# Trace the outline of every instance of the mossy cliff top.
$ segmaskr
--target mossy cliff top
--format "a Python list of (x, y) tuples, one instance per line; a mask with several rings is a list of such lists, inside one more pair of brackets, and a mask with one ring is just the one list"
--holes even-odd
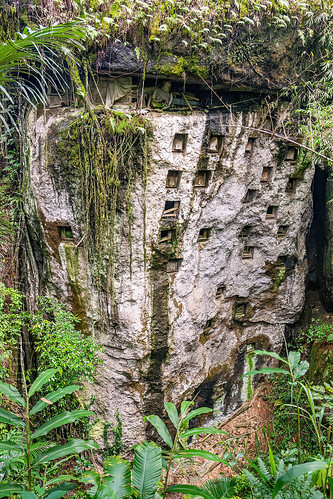
[(101, 1), (97, 0), (46, 0), (42, 3), (29, 0), (21, 7), (12, 7), (7, 0), (2, 0), (6, 6), (2, 11), (2, 32), (0, 38), (4, 39), (10, 32), (19, 28), (21, 23), (39, 24), (48, 21), (63, 21), (86, 15), (92, 28), (86, 54), (96, 71), (134, 71), (140, 73), (147, 72), (179, 79), (208, 79), (212, 84), (225, 83), (232, 85), (274, 89), (293, 86), (301, 80), (305, 83), (317, 77), (323, 69), (323, 64), (330, 49), (330, 36), (332, 29), (332, 7), (328, 0), (178, 0), (146, 0)]

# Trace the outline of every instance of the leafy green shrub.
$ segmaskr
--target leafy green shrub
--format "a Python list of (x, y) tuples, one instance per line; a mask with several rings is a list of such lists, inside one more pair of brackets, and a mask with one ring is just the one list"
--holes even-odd
[(4, 284), (0, 282), (0, 379), (4, 379), (8, 376), (10, 369), (10, 364), (14, 350), (17, 346), (18, 340), (24, 321), (24, 314), (22, 310), (22, 296), (18, 291), (11, 288), (7, 288)]
[(322, 341), (333, 342), (333, 324), (321, 322), (319, 319), (313, 319), (310, 325), (306, 331), (300, 331), (300, 332), (296, 341), (297, 345), (301, 351), (306, 351), (310, 347), (312, 343)]
[(85, 337), (83, 333), (75, 329), (75, 325), (79, 323), (79, 319), (70, 312), (66, 310), (63, 305), (56, 302), (50, 298), (43, 297), (39, 299), (39, 309), (35, 314), (31, 316), (31, 331), (35, 339), (35, 346), (38, 357), (39, 369), (58, 368), (58, 374), (53, 385), (65, 386), (79, 380), (94, 381), (94, 376), (97, 366), (103, 362), (97, 353), (103, 351), (99, 345), (96, 345), (91, 337)]

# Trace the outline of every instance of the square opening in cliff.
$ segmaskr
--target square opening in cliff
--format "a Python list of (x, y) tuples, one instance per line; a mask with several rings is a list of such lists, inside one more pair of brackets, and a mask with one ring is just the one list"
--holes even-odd
[(172, 259), (174, 260), (169, 260), (167, 263), (167, 267), (166, 269), (167, 273), (174, 273), (178, 272), (180, 266), (182, 261), (182, 259)]
[(299, 148), (296, 146), (289, 145), (287, 148), (286, 157), (284, 158), (288, 161), (296, 161), (299, 153)]
[(286, 192), (291, 193), (295, 193), (296, 191), (297, 186), (298, 182), (298, 179), (294, 178), (289, 178), (286, 187)]
[(223, 136), (219, 135), (211, 135), (209, 139), (208, 148), (208, 152), (214, 154), (220, 153), (220, 152), (222, 148), (223, 140)]
[(173, 170), (169, 170), (167, 175), (166, 182), (166, 187), (169, 188), (178, 188), (180, 183), (181, 175), (182, 172), (180, 171)]
[(270, 205), (272, 206), (268, 206), (266, 213), (266, 219), (274, 219), (276, 216), (277, 210), (277, 206)]
[(187, 134), (184, 134), (178, 133), (174, 135), (172, 150), (174, 152), (180, 153), (184, 153), (186, 148), (187, 136)]
[(242, 260), (246, 260), (253, 259), (254, 247), (252, 246), (244, 246), (242, 249)]
[(210, 236), (211, 230), (210, 228), (203, 228), (199, 230), (198, 242), (204, 242), (208, 240)]
[(58, 226), (59, 236), (61, 240), (71, 240), (73, 239), (73, 235), (72, 228), (69, 226)]
[(160, 235), (159, 243), (162, 244), (171, 244), (173, 240), (175, 235), (175, 231), (173, 230), (161, 230)]
[(254, 189), (248, 189), (243, 201), (245, 203), (249, 203), (253, 201), (254, 201), (255, 198), (258, 191)]
[(209, 170), (201, 170), (196, 172), (194, 180), (194, 187), (199, 187), (204, 188), (208, 186), (211, 173)]
[(289, 227), (288, 225), (280, 225), (278, 228), (277, 235), (277, 239), (279, 242), (285, 238)]
[(165, 220), (173, 220), (178, 218), (179, 213), (180, 201), (166, 201), (162, 217)]
[(260, 182), (269, 182), (270, 178), (271, 180), (272, 171), (273, 171), (272, 167), (263, 167), (262, 173), (261, 176)]
[(245, 148), (245, 152), (247, 153), (251, 153), (253, 150), (256, 139), (255, 137), (249, 137)]

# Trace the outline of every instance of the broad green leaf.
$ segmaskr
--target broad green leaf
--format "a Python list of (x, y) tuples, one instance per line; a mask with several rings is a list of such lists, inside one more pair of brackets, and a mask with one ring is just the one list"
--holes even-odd
[(165, 424), (158, 415), (149, 415), (144, 418), (144, 419), (149, 421), (156, 429), (159, 434), (166, 444), (171, 448), (172, 448), (173, 444), (172, 439), (168, 430)]
[(207, 451), (196, 449), (189, 449), (187, 450), (183, 450), (177, 453), (174, 457), (177, 459), (183, 458), (200, 457), (209, 460), (217, 462), (221, 462), (229, 466), (229, 463), (225, 460), (216, 455), (211, 453)]
[(116, 493), (106, 484), (103, 484), (101, 488), (99, 489), (94, 497), (94, 499), (117, 499)]
[(302, 361), (297, 365), (293, 371), (294, 378), (296, 379), (296, 380), (303, 376), (308, 371), (309, 367), (309, 363), (306, 361)]
[(14, 414), (10, 412), (0, 408), (0, 422), (2, 422), (11, 425), (17, 426), (23, 428), (25, 428), (25, 423), (18, 417)]
[(94, 471), (90, 471), (90, 472), (77, 478), (77, 480), (86, 484), (90, 484), (94, 486), (88, 489), (88, 493), (89, 495), (94, 496), (98, 489), (101, 483), (101, 479), (100, 475), (96, 472)]
[(28, 394), (29, 399), (35, 392), (40, 390), (44, 384), (52, 378), (58, 371), (58, 369), (49, 369), (42, 372), (33, 383), (30, 388)]
[(162, 461), (161, 448), (156, 445), (152, 442), (144, 442), (137, 446), (136, 445), (132, 473), (132, 484), (140, 499), (154, 499), (158, 484), (161, 479)]
[(296, 351), (291, 351), (290, 353), (289, 351), (288, 360), (291, 368), (293, 371), (295, 367), (299, 364), (301, 356), (300, 352)]
[(184, 422), (188, 421), (193, 418), (201, 414), (204, 414), (213, 412), (213, 409), (206, 407), (201, 407), (199, 408), (194, 410), (190, 412), (184, 417), (182, 421)]
[(0, 498), (7, 498), (12, 494), (18, 494), (23, 491), (26, 488), (21, 485), (20, 485), (8, 483), (6, 484), (0, 485)]
[(291, 482), (296, 478), (306, 473), (311, 473), (328, 467), (326, 462), (316, 462), (309, 462), (298, 465), (293, 466), (285, 473), (279, 477), (274, 487), (272, 495), (272, 499), (276, 499), (275, 498), (279, 492), (283, 487)]
[(4, 442), (0, 441), (0, 451), (6, 451), (4, 450), (13, 451), (23, 451), (24, 447), (20, 445), (13, 442), (9, 441)]
[(13, 385), (1, 382), (0, 383), (0, 393), (11, 399), (13, 401), (17, 403), (23, 407), (26, 407), (26, 402), (25, 400), (18, 391)]
[(193, 401), (183, 401), (181, 404), (181, 415), (184, 415), (191, 404), (192, 405), (193, 405)]
[(170, 420), (172, 420), (171, 421), (176, 429), (178, 428), (179, 420), (178, 416), (178, 412), (174, 404), (170, 402), (166, 402), (164, 405)]
[(38, 499), (38, 498), (34, 493), (29, 491), (24, 491), (26, 492), (21, 492), (20, 495), (22, 499)]
[(46, 492), (48, 493), (42, 498), (45, 499), (59, 499), (63, 497), (71, 490), (75, 489), (78, 485), (71, 483), (65, 482), (60, 485)]
[(184, 432), (179, 435), (180, 438), (186, 438), (195, 435), (199, 435), (203, 433), (210, 434), (223, 434), (228, 435), (228, 433), (222, 430), (221, 430), (214, 428), (207, 427), (204, 427), (200, 428), (195, 428), (188, 430)]
[(263, 368), (259, 370), (253, 370), (248, 372), (243, 375), (240, 379), (242, 379), (246, 376), (261, 374), (276, 374), (276, 373), (288, 375), (290, 376), (290, 372), (280, 368)]
[(131, 468), (129, 462), (117, 456), (118, 457), (109, 457), (105, 462), (103, 468), (104, 472), (109, 475), (105, 478), (105, 482), (115, 493), (118, 499), (122, 499), (131, 493)]
[(216, 497), (212, 496), (209, 491), (205, 490), (204, 487), (200, 487), (193, 485), (181, 484), (177, 484), (179, 485), (174, 485), (167, 488), (167, 492), (170, 493), (179, 493), (187, 495), (194, 496), (202, 497), (205, 499), (216, 499)]
[(265, 351), (259, 350), (254, 350), (253, 353), (257, 355), (266, 355), (279, 360), (280, 361), (288, 365), (288, 361), (280, 356), (274, 352)]
[(60, 483), (64, 481), (73, 480), (78, 480), (78, 478), (77, 476), (69, 475), (59, 475), (51, 479), (46, 482), (45, 487), (49, 487), (51, 485)]
[(64, 457), (68, 455), (75, 454), (88, 450), (92, 449), (94, 450), (99, 448), (95, 442), (91, 441), (86, 441), (79, 439), (70, 439), (66, 444), (62, 445), (54, 446), (50, 448), (46, 451), (40, 454), (33, 462), (32, 466), (35, 466), (40, 463), (44, 464), (54, 460), (60, 458)]
[[(56, 390), (56, 391), (49, 393), (43, 397), (45, 401), (46, 400), (52, 403), (54, 403), (66, 395), (70, 394), (77, 390), (81, 389), (82, 387), (78, 385), (70, 385), (68, 387)], [(39, 412), (45, 408), (45, 407), (51, 405), (41, 400), (39, 400), (34, 407), (30, 410), (30, 415), (33, 415)]]
[(75, 411), (66, 411), (56, 416), (50, 420), (45, 423), (34, 432), (31, 436), (32, 440), (39, 437), (43, 436), (50, 432), (53, 429), (61, 426), (67, 424), (74, 422), (82, 417), (90, 416), (94, 414), (92, 411), (82, 410)]
[(333, 495), (333, 478), (329, 476), (330, 477), (327, 477), (329, 487), (331, 495)]

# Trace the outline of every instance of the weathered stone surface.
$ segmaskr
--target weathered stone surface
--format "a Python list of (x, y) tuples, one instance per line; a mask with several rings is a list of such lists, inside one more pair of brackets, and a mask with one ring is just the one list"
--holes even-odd
[[(301, 153), (297, 161), (286, 160), (287, 145), (273, 136), (253, 132), (243, 126), (261, 127), (266, 119), (266, 108), (259, 106), (232, 114), (220, 111), (196, 111), (186, 114), (146, 111), (153, 132), (149, 144), (147, 180), (138, 177), (132, 187), (133, 223), (131, 233), (132, 259), (130, 266), (127, 210), (118, 211), (116, 249), (113, 255), (115, 270), (113, 298), (107, 288), (99, 289), (83, 243), (82, 206), (77, 193), (76, 171), (72, 176), (72, 182), (64, 181), (63, 169), (67, 159), (50, 154), (54, 142), (62, 140), (60, 132), (79, 111), (66, 108), (51, 110), (39, 119), (33, 111), (29, 116), (30, 161), (25, 173), (27, 194), (25, 208), (30, 232), (41, 230), (42, 235), (36, 243), (44, 248), (44, 265), (39, 268), (39, 288), (69, 304), (82, 320), (84, 325), (104, 347), (105, 361), (93, 389), (97, 414), (106, 420), (112, 419), (118, 407), (123, 420), (126, 445), (145, 437), (145, 430), (141, 415), (153, 412), (162, 413), (164, 400), (177, 403), (196, 394), (198, 404), (210, 404), (219, 410), (221, 418), (240, 405), (246, 391), (239, 379), (244, 370), (247, 345), (280, 351), (285, 329), (297, 321), (304, 305), (305, 281), (307, 270), (305, 241), (312, 214), (311, 185), (314, 168), (299, 169), (304, 159)], [(178, 220), (172, 223), (161, 219), (166, 201), (180, 201)], [(182, 171), (178, 188), (166, 188), (168, 170)], [(185, 152), (173, 152), (174, 134), (186, 134)], [(217, 153), (207, 152), (210, 136), (221, 137), (221, 150)], [(73, 241), (61, 241), (57, 226), (71, 226)], [(161, 230), (175, 230), (172, 244), (159, 243)], [(207, 186), (195, 186), (196, 171), (207, 171)], [(178, 272), (167, 272), (167, 260), (177, 260)], [(279, 241), (277, 235), (279, 226), (288, 226), (285, 236)], [(261, 180), (263, 167), (271, 167), (268, 181)], [(208, 240), (198, 241), (200, 229), (207, 229)], [(299, 180), (286, 192), (288, 181), (292, 176)], [(251, 152), (246, 152), (249, 137), (255, 138)], [(250, 258), (242, 258), (243, 246), (249, 247)], [(248, 189), (255, 191), (253, 201), (247, 198)], [(276, 207), (268, 219), (267, 208)], [(250, 227), (248, 234), (241, 236), (244, 227)]]

